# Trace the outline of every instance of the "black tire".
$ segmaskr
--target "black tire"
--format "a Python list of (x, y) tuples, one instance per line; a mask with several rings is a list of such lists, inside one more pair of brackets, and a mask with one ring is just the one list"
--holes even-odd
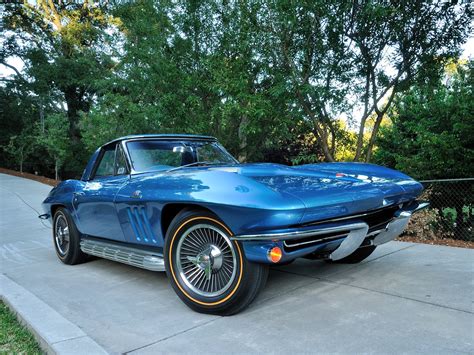
[(194, 209), (181, 211), (172, 221), (166, 234), (164, 254), (167, 275), (176, 293), (186, 305), (197, 312), (211, 314), (228, 316), (240, 312), (254, 300), (260, 290), (264, 287), (268, 274), (268, 266), (247, 261), (242, 247), (238, 242), (230, 240), (231, 232), (214, 214), (201, 210)]
[[(64, 264), (73, 265), (82, 263), (88, 260), (88, 255), (82, 252), (80, 248), (80, 234), (68, 210), (64, 208), (58, 208), (55, 213), (53, 219), (53, 243), (58, 257)], [(67, 226), (67, 234), (63, 229)], [(68, 240), (66, 244), (66, 239)]]
[(372, 254), (376, 248), (376, 246), (366, 246), (356, 250), (356, 251), (346, 257), (339, 260), (327, 260), (330, 262), (335, 263), (350, 264), (354, 264), (358, 263), (362, 261)]

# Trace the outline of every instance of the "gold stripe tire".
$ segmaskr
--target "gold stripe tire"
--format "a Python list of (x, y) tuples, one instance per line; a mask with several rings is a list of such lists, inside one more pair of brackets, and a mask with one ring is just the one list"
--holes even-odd
[(233, 232), (216, 216), (208, 211), (197, 209), (185, 209), (176, 216), (171, 223), (166, 234), (165, 241), (164, 256), (167, 275), (174, 290), (183, 302), (193, 310), (202, 313), (221, 315), (231, 315), (239, 312), (248, 306), (255, 298), (266, 282), (268, 271), (268, 265), (252, 263), (246, 260), (242, 246), (238, 242), (229, 240)]

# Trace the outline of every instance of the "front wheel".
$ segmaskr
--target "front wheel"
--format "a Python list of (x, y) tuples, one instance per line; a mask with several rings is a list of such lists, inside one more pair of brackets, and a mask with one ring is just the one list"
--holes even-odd
[(175, 291), (184, 303), (194, 310), (203, 313), (222, 315), (231, 315), (239, 312), (251, 303), (265, 283), (268, 275), (268, 266), (252, 263), (246, 260), (241, 245), (237, 242), (230, 239), (232, 233), (216, 216), (206, 211), (194, 210), (185, 210), (177, 215), (172, 222), (166, 236), (165, 253), (166, 272)]
[(60, 207), (55, 213), (53, 219), (53, 240), (57, 256), (64, 264), (73, 265), (87, 261), (87, 255), (80, 250), (80, 234), (75, 224), (71, 215), (67, 209)]

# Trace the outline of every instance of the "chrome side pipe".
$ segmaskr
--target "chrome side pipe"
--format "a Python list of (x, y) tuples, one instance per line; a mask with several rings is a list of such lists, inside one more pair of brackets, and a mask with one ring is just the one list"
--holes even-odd
[(114, 243), (89, 239), (83, 239), (80, 243), (80, 248), (84, 253), (110, 260), (152, 271), (165, 271), (165, 266), (163, 256), (160, 254), (155, 252), (127, 246), (118, 245)]

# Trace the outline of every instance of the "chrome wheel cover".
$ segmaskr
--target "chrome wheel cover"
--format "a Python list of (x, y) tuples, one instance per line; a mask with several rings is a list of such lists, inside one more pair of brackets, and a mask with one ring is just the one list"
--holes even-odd
[(237, 259), (235, 249), (230, 239), (225, 233), (215, 226), (208, 224), (198, 224), (189, 228), (182, 234), (176, 249), (176, 264), (179, 277), (187, 287), (197, 294), (206, 297), (215, 297), (221, 295), (229, 289), (235, 279), (237, 272)]
[(69, 249), (70, 239), (68, 222), (64, 214), (60, 213), (55, 221), (54, 230), (55, 231), (54, 236), (55, 241), (56, 245), (58, 251), (61, 256), (65, 256)]

